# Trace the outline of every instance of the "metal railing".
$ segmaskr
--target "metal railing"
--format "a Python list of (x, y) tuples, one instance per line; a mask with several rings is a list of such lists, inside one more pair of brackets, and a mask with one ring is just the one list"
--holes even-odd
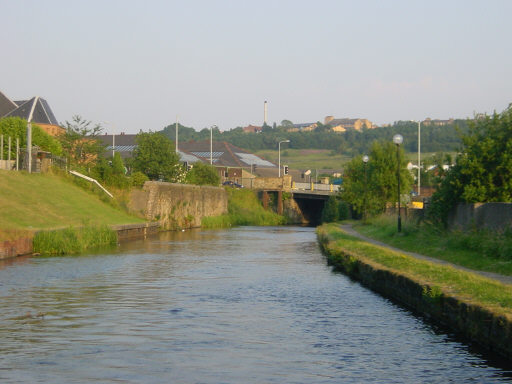
[(318, 191), (338, 192), (340, 190), (340, 186), (338, 185), (331, 184), (311, 183), (307, 183), (293, 182), (292, 185), (292, 190)]

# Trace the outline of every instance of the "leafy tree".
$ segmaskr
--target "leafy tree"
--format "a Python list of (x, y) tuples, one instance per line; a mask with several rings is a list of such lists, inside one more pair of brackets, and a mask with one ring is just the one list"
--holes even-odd
[[(27, 137), (26, 133), (27, 127), (27, 121), (17, 117), (9, 117), (0, 119), (0, 134), (4, 134), (4, 156), (7, 157), (8, 143), (7, 137), (11, 136), (11, 159), (15, 159), (16, 153), (16, 138), (18, 138), (21, 148), (26, 147), (26, 141)], [(56, 155), (62, 155), (62, 148), (59, 141), (45, 132), (45, 131), (36, 124), (32, 124), (32, 144), (41, 148), (42, 150), (50, 152)]]
[(397, 167), (399, 163), (399, 174), (402, 194), (408, 193), (412, 183), (412, 177), (410, 173), (406, 168), (406, 160), (404, 154), (403, 145), (399, 149), (399, 158), (397, 161), (397, 150), (395, 145), (391, 141), (381, 142), (376, 141), (372, 145), (369, 155), (370, 160), (366, 165), (366, 171), (362, 156), (358, 156), (352, 159), (346, 166), (345, 171), (343, 190), (341, 194), (342, 199), (350, 203), (358, 214), (362, 214), (366, 203), (366, 212), (370, 214), (375, 214), (384, 211), (387, 202), (397, 202)]
[(114, 175), (124, 175), (125, 173), (125, 168), (123, 160), (120, 153), (118, 152), (114, 152), (114, 156), (112, 160), (112, 164), (113, 172)]
[(289, 128), (293, 126), (293, 122), (289, 120), (285, 120), (287, 119), (281, 121), (281, 127), (284, 127)]
[(500, 114), (495, 112), (492, 116), (485, 116), (470, 121), (468, 133), (462, 136), (463, 148), (460, 154), (456, 159), (456, 164), (450, 170), (442, 181), (438, 190), (432, 198), (432, 203), (429, 211), (432, 217), (445, 223), (449, 211), (459, 202), (473, 203), (478, 202), (512, 202), (512, 108), (510, 107)]
[(100, 124), (92, 125), (92, 122), (84, 119), (78, 115), (74, 115), (71, 122), (66, 121), (65, 125), (66, 130), (64, 134), (59, 137), (63, 149), (69, 163), (81, 166), (87, 166), (96, 163), (104, 150), (104, 145), (96, 138), (102, 133), (103, 129)]
[(328, 222), (334, 222), (338, 220), (339, 218), (339, 213), (338, 202), (336, 196), (330, 196), (326, 203), (325, 203), (324, 207), (322, 211), (322, 215), (321, 219), (323, 223)]
[(187, 174), (185, 180), (186, 183), (198, 185), (207, 185), (218, 186), (220, 183), (220, 177), (216, 169), (211, 165), (200, 162), (194, 163), (192, 168)]
[(163, 134), (158, 132), (150, 132), (148, 133), (142, 132), (137, 135), (136, 140), (138, 146), (134, 152), (133, 166), (135, 171), (139, 171), (145, 174), (149, 179), (154, 180), (160, 179), (171, 182), (176, 182), (180, 181), (184, 173), (179, 162), (179, 157), (176, 153), (174, 143)]

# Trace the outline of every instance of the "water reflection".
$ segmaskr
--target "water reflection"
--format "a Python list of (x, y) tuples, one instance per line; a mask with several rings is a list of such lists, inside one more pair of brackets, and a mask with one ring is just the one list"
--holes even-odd
[(317, 247), (313, 230), (309, 228), (247, 228), (224, 231), (206, 231), (168, 232), (147, 240), (127, 243), (108, 253), (69, 257), (29, 258), (4, 264), (0, 272), (0, 314), (3, 326), (0, 330), (2, 365), (0, 377), (1, 382), (112, 382), (243, 383), (436, 382), (500, 382), (509, 380), (507, 370), (493, 367), (479, 355), (470, 353), (468, 347), (386, 300), (366, 290), (342, 275), (331, 273)]

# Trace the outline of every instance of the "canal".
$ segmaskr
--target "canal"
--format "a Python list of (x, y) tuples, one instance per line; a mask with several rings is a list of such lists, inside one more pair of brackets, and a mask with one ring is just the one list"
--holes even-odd
[(230, 230), (169, 232), (148, 240), (127, 243), (112, 251), (78, 256), (21, 258), (2, 262), (0, 268), (0, 382), (5, 383), (331, 383), (410, 383), (511, 382), (510, 371), (406, 310), (367, 290), (343, 275), (331, 272), (317, 246), (314, 228), (275, 227), (267, 228), (244, 227)]

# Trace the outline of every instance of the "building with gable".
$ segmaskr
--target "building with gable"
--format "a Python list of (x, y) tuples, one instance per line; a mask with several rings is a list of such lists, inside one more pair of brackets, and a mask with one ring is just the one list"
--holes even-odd
[(28, 100), (16, 101), (12, 101), (0, 91), (0, 118), (9, 117), (18, 117), (36, 124), (42, 128), (47, 133), (52, 136), (56, 136), (65, 132), (65, 129), (59, 125), (49, 105), (45, 99), (37, 96)]

